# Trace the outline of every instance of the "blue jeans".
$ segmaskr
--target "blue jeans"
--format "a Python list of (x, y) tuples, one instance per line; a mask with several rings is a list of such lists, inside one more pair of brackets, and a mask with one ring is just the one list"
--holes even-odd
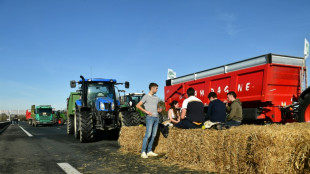
[(241, 122), (233, 120), (229, 120), (231, 121), (227, 121), (225, 124), (225, 125), (232, 126), (240, 126), (241, 124)]
[[(146, 130), (144, 138), (143, 137), (142, 152), (149, 152), (152, 151), (152, 148), (154, 140), (156, 136), (158, 127), (159, 119), (160, 118), (156, 117), (146, 116)], [(147, 151), (146, 150), (147, 148)]]
[(180, 123), (175, 124), (175, 127), (183, 129), (195, 129), (200, 128), (202, 127), (202, 123), (201, 125), (197, 125), (186, 119), (184, 119), (179, 122)]

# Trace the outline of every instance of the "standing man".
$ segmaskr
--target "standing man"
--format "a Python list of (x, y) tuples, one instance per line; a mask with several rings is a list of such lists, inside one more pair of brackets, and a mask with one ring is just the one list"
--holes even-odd
[(231, 92), (227, 93), (227, 98), (230, 103), (231, 101), (231, 105), (229, 106), (227, 101), (225, 101), (226, 103), (226, 109), (229, 114), (226, 119), (226, 125), (233, 126), (237, 126), (241, 125), (242, 118), (242, 108), (240, 100), (236, 98), (237, 96), (235, 92), (233, 91), (229, 91)]
[[(144, 95), (140, 102), (136, 105), (136, 107), (146, 114), (146, 130), (144, 138), (143, 137), (142, 152), (141, 157), (143, 158), (147, 158), (150, 156), (156, 156), (159, 155), (153, 152), (152, 153), (152, 148), (154, 140), (156, 136), (158, 127), (159, 119), (159, 115), (158, 113), (162, 111), (162, 109), (158, 107), (159, 98), (155, 95), (158, 89), (158, 85), (155, 83), (150, 83), (149, 88), (150, 92), (146, 95)], [(141, 106), (144, 105), (144, 108)]]
[(217, 94), (214, 92), (210, 92), (208, 95), (210, 102), (208, 107), (207, 118), (206, 120), (210, 120), (212, 122), (218, 122), (225, 123), (226, 117), (226, 107), (224, 103), (220, 100), (217, 98)]
[(201, 128), (202, 124), (203, 123), (205, 119), (204, 112), (204, 106), (201, 100), (196, 97), (195, 96), (195, 90), (192, 88), (188, 88), (187, 92), (188, 98), (183, 101), (181, 112), (181, 121), (174, 126), (179, 128), (186, 129), (190, 129)]

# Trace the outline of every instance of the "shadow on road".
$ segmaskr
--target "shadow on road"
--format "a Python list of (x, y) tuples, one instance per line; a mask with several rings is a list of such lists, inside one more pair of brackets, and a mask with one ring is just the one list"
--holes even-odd
[(96, 132), (94, 138), (94, 142), (96, 142), (104, 140), (114, 141), (118, 140), (119, 136), (120, 129), (115, 129), (113, 130), (96, 130)]

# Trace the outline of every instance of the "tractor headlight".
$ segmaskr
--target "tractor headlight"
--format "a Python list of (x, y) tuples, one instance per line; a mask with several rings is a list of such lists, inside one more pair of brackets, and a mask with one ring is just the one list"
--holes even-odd
[(115, 108), (115, 105), (113, 101), (111, 105), (112, 110), (116, 109)]
[(101, 110), (105, 110), (105, 108), (104, 103), (100, 102), (100, 108)]

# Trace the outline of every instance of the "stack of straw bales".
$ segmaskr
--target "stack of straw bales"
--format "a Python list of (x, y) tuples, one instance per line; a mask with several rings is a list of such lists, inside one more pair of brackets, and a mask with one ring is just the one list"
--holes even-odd
[[(284, 125), (269, 125), (265, 126), (249, 125), (244, 125), (226, 130), (204, 130), (200, 129), (190, 130), (184, 130), (176, 128), (171, 128), (167, 139), (161, 136), (159, 137), (157, 146), (155, 146), (155, 152), (160, 153), (165, 153), (169, 162), (173, 164), (179, 164), (185, 167), (212, 172), (225, 173), (308, 173), (310, 168), (310, 124), (304, 123), (293, 123)], [(141, 150), (143, 136), (145, 131), (145, 127), (124, 127), (122, 129), (119, 141), (122, 150), (133, 152), (140, 152)]]

